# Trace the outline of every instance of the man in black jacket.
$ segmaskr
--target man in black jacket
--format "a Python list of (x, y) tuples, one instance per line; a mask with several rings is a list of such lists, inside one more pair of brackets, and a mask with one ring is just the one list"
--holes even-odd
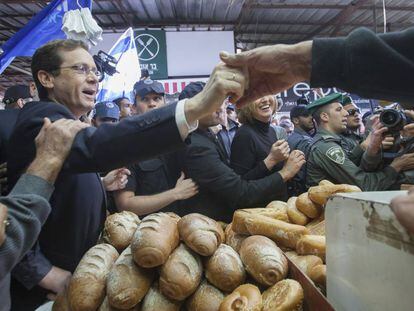
[[(40, 234), (38, 242), (16, 267), (13, 274), (15, 278), (12, 288), (12, 310), (33, 310), (44, 301), (47, 293), (58, 293), (62, 291), (68, 277), (75, 269), (84, 253), (97, 242), (106, 214), (104, 190), (97, 172), (107, 171), (184, 146), (184, 142), (189, 132), (197, 127), (197, 120), (217, 109), (226, 97), (232, 94), (236, 101), (244, 93), (245, 81), (243, 71), (220, 64), (214, 70), (207, 89), (195, 98), (155, 110), (143, 115), (130, 117), (117, 124), (104, 124), (98, 128), (87, 128), (78, 133), (64, 167), (55, 184), (56, 189), (50, 201), (52, 208), (51, 213)], [(10, 151), (9, 171), (11, 183), (15, 182), (33, 158), (35, 153), (34, 139), (41, 128), (43, 118), (48, 117), (52, 122), (61, 118), (78, 119), (93, 108), (100, 74), (85, 44), (72, 40), (57, 40), (47, 44), (37, 50), (32, 59), (32, 72), (39, 94), (40, 102), (29, 103), (22, 109), (10, 140)]]

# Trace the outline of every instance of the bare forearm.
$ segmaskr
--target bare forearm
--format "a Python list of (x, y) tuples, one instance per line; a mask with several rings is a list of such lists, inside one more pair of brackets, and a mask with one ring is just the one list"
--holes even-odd
[(39, 155), (33, 161), (27, 169), (27, 173), (33, 175), (37, 176), (43, 179), (52, 184), (54, 183), (61, 169), (63, 164), (63, 160), (59, 158), (54, 157), (50, 157)]
[(173, 189), (157, 194), (153, 195), (148, 195), (134, 196), (124, 200), (119, 205), (118, 203), (118, 208), (123, 211), (124, 210), (130, 211), (135, 213), (138, 215), (143, 215), (151, 213), (156, 212), (177, 200), (176, 196)]

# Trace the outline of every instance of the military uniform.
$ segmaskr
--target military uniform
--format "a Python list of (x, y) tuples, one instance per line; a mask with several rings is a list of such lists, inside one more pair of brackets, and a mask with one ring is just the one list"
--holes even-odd
[(296, 127), (295, 127), (293, 132), (288, 138), (288, 143), (291, 151), (292, 150), (298, 150), (302, 151), (305, 155), (308, 153), (308, 150), (312, 142), (312, 137), (306, 132), (300, 128)]
[(339, 135), (339, 136), (341, 140), (341, 145), (348, 156), (356, 165), (360, 165), (360, 160), (364, 151), (360, 146), (363, 140), (362, 136), (352, 131), (348, 130), (347, 131)]

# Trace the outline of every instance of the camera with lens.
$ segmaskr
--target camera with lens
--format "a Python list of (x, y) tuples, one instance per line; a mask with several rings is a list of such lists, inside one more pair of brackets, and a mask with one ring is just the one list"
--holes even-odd
[(94, 55), (93, 58), (97, 67), (98, 70), (102, 73), (101, 77), (99, 81), (100, 83), (103, 79), (105, 74), (107, 74), (111, 76), (117, 72), (116, 68), (118, 61), (112, 56), (100, 50), (97, 55)]
[(391, 108), (389, 109), (384, 109), (380, 114), (380, 121), (384, 126), (388, 128), (388, 133), (395, 134), (396, 134), (403, 129), (405, 125), (413, 122), (413, 120), (409, 117), (401, 110)]

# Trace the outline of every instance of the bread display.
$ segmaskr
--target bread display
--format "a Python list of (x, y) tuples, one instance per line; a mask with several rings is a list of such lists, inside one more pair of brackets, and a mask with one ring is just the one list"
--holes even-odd
[(202, 264), (198, 254), (195, 253), (184, 244), (182, 242), (173, 252), (163, 266), (161, 267), (159, 285), (162, 294), (171, 299), (181, 301), (185, 299), (193, 293), (201, 282), (202, 272)]
[(291, 279), (286, 279), (277, 283), (273, 286), (263, 292), (262, 296), (263, 302), (263, 311), (292, 311), (301, 310), (304, 297), (303, 289), (300, 284), (296, 281)]
[(237, 252), (239, 251), (241, 244), (244, 240), (244, 239), (248, 237), (248, 235), (239, 234), (234, 232), (232, 228), (232, 224), (231, 223), (226, 227), (225, 234), (225, 244), (229, 245), (230, 246)]
[(304, 226), (308, 223), (310, 219), (303, 213), (299, 210), (297, 209), (296, 204), (297, 197), (291, 197), (287, 202), (287, 212), (290, 222), (296, 224)]
[(109, 244), (98, 244), (85, 253), (75, 271), (69, 283), (68, 298), (71, 309), (75, 311), (95, 310), (102, 304), (105, 294), (106, 279), (111, 267), (119, 255), (115, 248)]
[(151, 268), (159, 266), (165, 263), (169, 256), (179, 243), (179, 234), (176, 220), (165, 213), (156, 213), (145, 217), (139, 225), (132, 239), (131, 248), (134, 260), (138, 265), (144, 268)]
[(127, 211), (122, 212), (113, 214), (108, 216), (105, 222), (103, 233), (103, 240), (116, 248), (120, 252), (130, 245), (132, 238), (134, 233), (137, 228), (140, 221), (139, 217), (134, 213)]
[(309, 276), (310, 272), (313, 268), (314, 267), (318, 265), (322, 265), (323, 263), (322, 259), (320, 257), (312, 255), (306, 255), (302, 256), (293, 251), (288, 251), (290, 252), (285, 252), (285, 255), (304, 273)]
[(207, 261), (205, 267), (205, 274), (210, 283), (221, 290), (225, 292), (229, 292), (233, 291), (236, 287), (244, 283), (246, 277), (246, 273), (242, 262), (237, 252), (231, 247), (222, 243), (215, 252)]
[(313, 186), (315, 187), (310, 187), (308, 191), (309, 197), (315, 203), (320, 205), (324, 205), (330, 196), (336, 193), (358, 192), (362, 192), (360, 188), (356, 186), (344, 184), (337, 185), (324, 183), (323, 185)]
[(258, 287), (254, 285), (250, 284), (245, 284), (238, 287), (229, 295), (224, 299), (220, 306), (219, 311), (262, 311), (262, 298), (261, 293)]
[(108, 297), (105, 297), (103, 302), (99, 308), (98, 311), (122, 311), (120, 310), (127, 311), (141, 311), (140, 304), (138, 304), (134, 307), (130, 309), (118, 309), (113, 307), (109, 304)]
[(201, 214), (193, 213), (182, 217), (178, 224), (178, 228), (181, 239), (185, 242), (187, 246), (197, 253), (203, 256), (211, 256), (225, 239), (224, 232), (221, 226), (214, 220)]
[(219, 310), (220, 305), (224, 298), (224, 294), (218, 289), (205, 280), (204, 279), (193, 295), (187, 300), (186, 305), (187, 311), (215, 311)]
[(130, 247), (128, 247), (118, 258), (111, 268), (107, 278), (107, 285), (106, 289), (109, 302), (111, 306), (121, 309), (128, 309), (132, 308), (140, 302), (147, 293), (155, 276), (154, 271), (142, 268), (136, 265), (133, 260)]
[(296, 203), (296, 207), (297, 209), (308, 217), (314, 219), (312, 218), (316, 218), (321, 214), (322, 210), (322, 207), (311, 200), (308, 194), (308, 193), (305, 192), (297, 197)]
[(296, 252), (300, 255), (314, 255), (320, 257), (325, 263), (326, 245), (326, 240), (324, 236), (314, 235), (304, 235), (297, 243), (296, 248)]
[(171, 300), (163, 295), (158, 288), (158, 283), (154, 283), (154, 284), (150, 289), (142, 302), (140, 311), (179, 311), (181, 307), (182, 302)]
[(263, 236), (250, 236), (244, 240), (240, 249), (240, 256), (247, 272), (259, 283), (266, 286), (270, 286), (286, 277), (288, 270), (288, 263), (283, 253), (272, 240)]
[(315, 266), (310, 270), (308, 275), (313, 282), (318, 285), (325, 289), (326, 287), (326, 265), (321, 264)]
[(255, 208), (251, 209), (242, 209), (236, 210), (233, 216), (232, 225), (232, 230), (240, 234), (252, 234), (248, 230), (245, 224), (247, 218), (249, 218), (253, 215), (257, 216), (261, 216), (286, 222), (290, 222), (287, 213), (287, 209), (261, 208)]
[[(252, 214), (245, 214), (243, 218), (243, 225), (246, 229), (249, 234), (254, 235), (262, 235), (267, 237), (271, 239), (281, 246), (293, 249), (295, 249), (297, 241), (304, 235), (309, 233), (309, 231), (306, 227), (298, 225), (288, 223), (260, 215)], [(232, 227), (234, 231), (238, 233), (234, 227), (234, 222)]]

